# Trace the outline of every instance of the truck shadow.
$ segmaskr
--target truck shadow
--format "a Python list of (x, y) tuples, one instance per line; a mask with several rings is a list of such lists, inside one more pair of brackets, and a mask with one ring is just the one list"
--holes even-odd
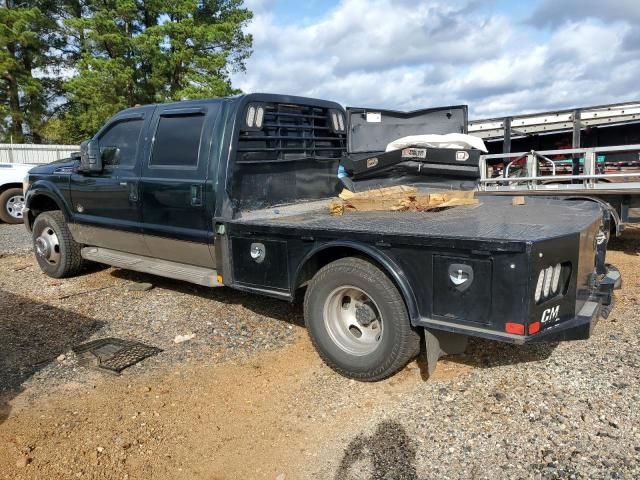
[[(303, 311), (301, 299), (304, 294), (300, 292), (294, 304), (285, 301), (227, 288), (209, 288), (143, 273), (120, 269), (115, 269), (110, 273), (114, 277), (128, 281), (137, 282), (149, 282), (159, 287), (231, 305), (239, 304), (259, 315), (266, 316), (298, 326), (304, 327)], [(468, 346), (464, 354), (443, 357), (450, 361), (470, 366), (476, 368), (490, 368), (521, 363), (541, 361), (549, 357), (557, 346), (557, 343), (526, 345), (516, 345), (476, 338), (470, 338)], [(428, 378), (425, 355), (420, 355), (418, 362), (424, 380)]]
[(417, 449), (414, 443), (410, 438), (401, 424), (391, 420), (386, 420), (379, 423), (373, 434), (369, 436), (362, 434), (354, 438), (345, 449), (343, 457), (334, 478), (338, 480), (358, 479), (377, 480), (395, 479), (412, 480), (419, 480), (415, 465)]
[(11, 409), (9, 402), (24, 390), (22, 384), (42, 368), (75, 345), (87, 339), (96, 331), (101, 328), (102, 323), (93, 319), (4, 291), (0, 291), (0, 425), (7, 419)]
[(612, 237), (607, 246), (608, 251), (621, 251), (627, 255), (636, 256), (640, 256), (640, 229), (636, 227), (634, 228), (628, 228), (621, 237)]
[(148, 282), (158, 287), (176, 291), (188, 295), (192, 295), (230, 305), (241, 305), (259, 315), (266, 316), (298, 326), (304, 327), (304, 322), (302, 308), (302, 303), (299, 298), (293, 305), (286, 301), (224, 287), (220, 288), (210, 288), (144, 273), (115, 268), (110, 275), (120, 279), (133, 282)]
[[(558, 342), (523, 345), (517, 345), (477, 338), (470, 338), (465, 353), (441, 357), (441, 359), (475, 368), (492, 368), (531, 362), (540, 362), (549, 358), (558, 346)], [(417, 360), (423, 380), (429, 379), (426, 356), (423, 351)]]

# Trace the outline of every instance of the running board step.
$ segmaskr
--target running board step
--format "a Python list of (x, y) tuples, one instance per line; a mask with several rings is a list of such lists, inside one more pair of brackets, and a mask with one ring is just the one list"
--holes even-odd
[(138, 255), (97, 247), (85, 247), (81, 249), (81, 254), (84, 259), (117, 267), (184, 281), (204, 286), (213, 287), (223, 286), (217, 281), (217, 272), (216, 270)]

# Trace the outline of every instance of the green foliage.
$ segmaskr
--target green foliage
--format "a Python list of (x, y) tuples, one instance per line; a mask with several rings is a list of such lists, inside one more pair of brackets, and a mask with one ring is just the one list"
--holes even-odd
[[(41, 2), (24, 1), (17, 8), (12, 1), (5, 1), (0, 7), (0, 139), (4, 141), (23, 142), (27, 131), (36, 141), (40, 138), (43, 125), (46, 120), (46, 112), (50, 95), (56, 83), (55, 79), (46, 78), (46, 70), (50, 65), (51, 60), (48, 55), (47, 42), (54, 24), (50, 16), (47, 16), (47, 6)], [(36, 70), (40, 70), (40, 75), (33, 75)]]
[[(66, 0), (62, 2), (40, 3), (39, 8), (2, 9), (0, 15), (19, 12), (22, 24), (36, 25), (41, 17), (52, 19), (57, 28), (52, 32), (49, 25), (38, 29), (28, 27), (30, 41), (44, 52), (42, 65), (54, 65), (51, 70), (58, 74), (51, 79), (39, 79), (26, 70), (18, 91), (25, 98), (46, 98), (40, 92), (57, 88), (57, 96), (48, 104), (41, 104), (40, 117), (47, 120), (46, 127), (39, 130), (48, 140), (63, 143), (76, 143), (91, 136), (114, 113), (128, 106), (185, 99), (225, 96), (239, 92), (231, 86), (230, 75), (233, 71), (243, 70), (245, 61), (251, 53), (252, 38), (242, 31), (252, 17), (251, 12), (243, 7), (241, 0)], [(16, 41), (16, 28), (0, 30), (0, 43)], [(7, 122), (0, 122), (5, 128), (13, 128), (14, 123), (5, 112), (7, 101), (0, 104), (0, 118), (7, 118)], [(11, 66), (4, 56), (0, 56), (0, 75)], [(26, 122), (31, 110), (25, 110), (24, 117), (14, 117), (20, 122)]]

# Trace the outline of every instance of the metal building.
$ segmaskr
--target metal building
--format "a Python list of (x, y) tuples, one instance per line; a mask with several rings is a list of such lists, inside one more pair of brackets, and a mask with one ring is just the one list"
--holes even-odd
[(40, 164), (44, 164), (69, 157), (72, 152), (78, 152), (81, 148), (77, 145), (47, 145), (25, 144), (0, 144), (0, 163)]

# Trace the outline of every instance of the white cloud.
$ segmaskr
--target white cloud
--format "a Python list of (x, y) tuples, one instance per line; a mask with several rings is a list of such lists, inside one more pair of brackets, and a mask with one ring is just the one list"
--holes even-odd
[[(256, 14), (249, 28), (254, 37), (254, 53), (247, 63), (247, 73), (234, 76), (234, 83), (247, 92), (272, 92), (311, 96), (336, 100), (345, 105), (374, 106), (402, 109), (414, 109), (448, 104), (469, 103), (473, 117), (489, 116), (636, 99), (640, 98), (640, 85), (634, 80), (640, 73), (640, 61), (636, 52), (640, 42), (632, 24), (618, 21), (614, 25), (590, 18), (568, 19), (553, 31), (540, 31), (528, 24), (520, 24), (504, 15), (488, 15), (475, 8), (475, 4), (455, 2), (370, 0), (344, 0), (324, 17), (304, 25), (281, 25), (273, 18), (273, 0), (250, 0), (247, 4)], [(543, 1), (536, 13), (542, 12), (547, 2)]]

